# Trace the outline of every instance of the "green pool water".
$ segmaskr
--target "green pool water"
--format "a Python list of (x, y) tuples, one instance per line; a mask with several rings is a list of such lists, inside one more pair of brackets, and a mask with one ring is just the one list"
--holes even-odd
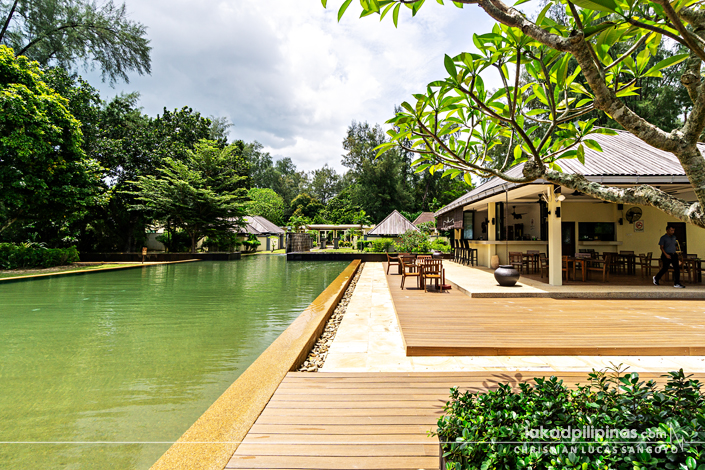
[(0, 469), (147, 469), (198, 418), (319, 293), (342, 272), (348, 262), (287, 262), (284, 256), (257, 256), (229, 262), (197, 262), (0, 284)]

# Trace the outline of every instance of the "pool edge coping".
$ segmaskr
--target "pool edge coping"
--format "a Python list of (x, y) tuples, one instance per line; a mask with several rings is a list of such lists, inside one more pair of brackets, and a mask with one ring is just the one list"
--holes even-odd
[(305, 360), (309, 351), (323, 331), (327, 321), (342, 298), (360, 265), (361, 260), (353, 260), (341, 273), (272, 343), (171, 447), (153, 464), (150, 470), (181, 469), (194, 468), (220, 470), (225, 468), (240, 444), (262, 412), (288, 372), (296, 370)]
[[(0, 278), (0, 283), (7, 282), (18, 282), (28, 280), (32, 280), (54, 276), (87, 274), (137, 268), (171, 264), (186, 263), (191, 262), (202, 261), (199, 259), (192, 259), (188, 260), (169, 261), (161, 262), (150, 262), (147, 264), (132, 264), (128, 266), (119, 266), (107, 268), (87, 269), (71, 271), (57, 272), (39, 274), (23, 276), (17, 276), (5, 278)], [(111, 264), (110, 262), (106, 262), (106, 264)]]

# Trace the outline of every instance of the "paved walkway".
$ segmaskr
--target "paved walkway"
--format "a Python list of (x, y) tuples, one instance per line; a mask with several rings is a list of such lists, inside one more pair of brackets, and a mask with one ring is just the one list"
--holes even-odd
[(659, 286), (654, 286), (649, 279), (644, 279), (643, 285), (619, 285), (612, 282), (597, 285), (593, 284), (572, 283), (564, 286), (551, 286), (546, 283), (526, 277), (522, 277), (516, 287), (508, 288), (499, 286), (494, 278), (493, 270), (482, 267), (469, 267), (449, 261), (444, 261), (444, 267), (446, 271), (446, 278), (459, 286), (461, 290), (474, 297), (541, 297), (564, 298), (633, 298), (637, 297), (641, 299), (705, 299), (705, 284), (688, 284), (686, 289), (675, 289), (665, 281)]
[[(668, 356), (664, 357), (614, 356), (466, 356), (444, 357), (435, 356), (407, 357), (385, 274), (386, 263), (366, 263), (359, 281), (321, 372), (363, 372), (367, 371), (390, 372), (457, 371), (534, 371), (543, 370), (566, 371), (589, 371), (593, 369), (603, 369), (613, 364), (623, 364), (630, 367), (630, 371), (647, 371), (660, 372), (682, 368), (689, 372), (705, 372), (705, 356)], [(481, 276), (482, 271), (461, 266), (454, 263), (445, 263), (447, 279), (467, 283), (471, 276)], [(469, 272), (464, 274), (460, 268)]]

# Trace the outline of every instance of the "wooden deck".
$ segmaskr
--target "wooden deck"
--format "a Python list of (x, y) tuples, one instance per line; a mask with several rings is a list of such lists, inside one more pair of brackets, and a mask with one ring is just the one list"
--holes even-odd
[[(439, 468), (438, 438), (428, 436), (428, 430), (436, 430), (436, 423), (449, 396), (449, 387), (458, 386), (463, 390), (482, 391), (496, 388), (496, 383), (509, 383), (515, 386), (536, 377), (546, 377), (546, 372), (435, 372), (431, 373), (289, 373), (225, 468), (230, 469), (424, 469)], [(585, 372), (555, 374), (571, 386), (588, 378)], [(639, 374), (642, 379), (657, 379), (659, 374)]]
[(390, 273), (387, 279), (408, 356), (554, 356), (558, 355), (587, 356), (617, 355), (626, 356), (674, 356), (705, 355), (705, 300), (619, 300), (524, 298), (471, 298), (455, 289), (442, 293), (417, 289), (413, 280), (409, 280), (403, 292), (400, 287), (401, 276)]

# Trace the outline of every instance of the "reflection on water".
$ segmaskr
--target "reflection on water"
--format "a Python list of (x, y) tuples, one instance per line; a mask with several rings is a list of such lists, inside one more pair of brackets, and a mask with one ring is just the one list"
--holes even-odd
[(4, 284), (0, 286), (0, 468), (124, 469), (147, 468), (195, 421), (240, 374), (346, 266), (345, 262), (286, 262), (285, 257), (260, 255), (233, 262), (198, 262)]

